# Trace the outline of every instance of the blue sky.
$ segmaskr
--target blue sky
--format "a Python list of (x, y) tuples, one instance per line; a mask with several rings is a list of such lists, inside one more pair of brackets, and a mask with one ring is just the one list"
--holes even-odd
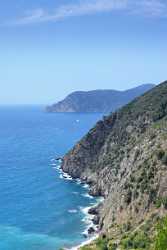
[(133, 87), (143, 83), (157, 83), (166, 79), (167, 67), (166, 59), (167, 57), (167, 0), (67, 0), (27, 0), (7, 0), (0, 3), (0, 82), (1, 89), (0, 94), (0, 104), (49, 104), (62, 98), (72, 91), (79, 90), (104, 89), (124, 89)]

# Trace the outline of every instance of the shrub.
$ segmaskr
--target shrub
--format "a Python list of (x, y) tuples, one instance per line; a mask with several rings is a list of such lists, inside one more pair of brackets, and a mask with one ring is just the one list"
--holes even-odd
[(110, 250), (117, 250), (117, 244), (113, 243), (110, 243), (109, 241), (108, 248)]
[(135, 181), (135, 177), (131, 175), (130, 178), (130, 180), (133, 184)]
[(108, 250), (107, 244), (108, 242), (106, 238), (107, 237), (103, 238), (100, 238), (96, 241), (97, 249), (102, 250)]
[(161, 149), (157, 151), (157, 156), (158, 160), (162, 160), (163, 157), (165, 153), (162, 149)]
[(160, 197), (157, 199), (155, 204), (157, 208), (160, 208), (162, 204), (166, 210), (167, 208), (167, 197)]
[(127, 192), (126, 196), (125, 197), (125, 202), (129, 205), (131, 203), (132, 199), (132, 191), (129, 189)]
[(135, 200), (136, 199), (137, 199), (139, 195), (139, 193), (137, 189), (135, 189), (134, 192), (133, 196)]
[(142, 180), (140, 188), (142, 193), (145, 193), (148, 189), (148, 183), (147, 179), (143, 179), (143, 182)]
[(155, 206), (156, 204), (156, 208), (160, 208), (162, 203), (162, 199), (158, 198), (156, 201)]
[(130, 220), (129, 222), (128, 222), (125, 224), (123, 224), (122, 228), (124, 232), (130, 231), (132, 227)]
[(147, 247), (148, 243), (148, 237), (142, 232), (140, 233), (139, 233), (135, 236), (133, 244), (134, 249), (139, 249), (137, 248), (141, 249), (145, 249)]
[(156, 201), (157, 191), (155, 189), (151, 189), (149, 195), (149, 201), (155, 203)]
[(133, 248), (133, 240), (129, 237), (125, 239), (122, 241), (123, 250), (124, 249), (128, 249)]
[(84, 246), (80, 248), (82, 249), (80, 250), (92, 250), (92, 248), (88, 246)]
[(149, 180), (154, 178), (154, 173), (155, 171), (153, 167), (151, 167), (148, 173), (148, 178)]
[(149, 244), (150, 246), (150, 241), (148, 236), (143, 232), (139, 231), (140, 232), (137, 232), (123, 240), (122, 241), (122, 245), (123, 249), (148, 249)]
[(167, 209), (167, 197), (164, 197), (162, 201), (163, 204), (165, 209)]
[(165, 153), (162, 159), (162, 163), (165, 165), (167, 165), (167, 154)]

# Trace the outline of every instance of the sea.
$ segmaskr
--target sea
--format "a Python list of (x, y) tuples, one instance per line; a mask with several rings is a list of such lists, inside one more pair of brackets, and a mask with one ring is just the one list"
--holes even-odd
[(77, 113), (46, 113), (43, 106), (4, 106), (0, 108), (0, 250), (57, 250), (63, 247), (68, 248), (78, 245), (86, 240), (85, 235), (91, 222), (90, 218), (87, 213), (89, 208), (97, 203), (99, 199), (88, 195), (88, 186), (80, 183), (80, 180), (73, 180), (68, 176), (64, 176), (60, 169), (60, 162), (55, 161), (55, 158), (61, 157), (72, 148), (75, 143), (80, 140), (97, 121), (102, 118), (102, 113), (91, 113), (87, 114)]

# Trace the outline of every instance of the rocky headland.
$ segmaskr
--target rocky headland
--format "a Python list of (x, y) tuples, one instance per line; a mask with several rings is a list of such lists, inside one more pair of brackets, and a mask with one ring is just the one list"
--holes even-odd
[(103, 204), (96, 210), (91, 210), (90, 213), (94, 213), (94, 220), (99, 226), (101, 234), (100, 238), (89, 246), (88, 249), (99, 249), (98, 244), (104, 243), (105, 249), (151, 249), (155, 232), (155, 226), (157, 222), (167, 214), (167, 81), (162, 83), (127, 105), (98, 122), (94, 128), (90, 130), (88, 134), (77, 143), (73, 149), (64, 156), (62, 164), (63, 171), (69, 174), (74, 178), (79, 178), (90, 185), (90, 194), (97, 196), (102, 196), (105, 198)]
[(102, 90), (84, 91), (80, 91), (74, 92), (69, 95), (63, 100), (59, 102), (47, 107), (46, 110), (49, 112), (70, 112), (68, 113), (75, 112), (85, 113), (90, 112), (98, 112), (107, 113), (112, 112), (126, 104), (147, 91), (154, 87), (156, 85), (150, 84), (144, 84), (134, 88), (125, 91), (109, 90)]

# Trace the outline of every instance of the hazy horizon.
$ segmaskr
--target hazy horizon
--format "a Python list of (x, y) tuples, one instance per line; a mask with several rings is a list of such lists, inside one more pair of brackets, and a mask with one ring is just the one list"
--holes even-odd
[(1, 71), (0, 78), (1, 89), (0, 96), (0, 104), (49, 104), (60, 100), (69, 94), (74, 91), (86, 91), (96, 89), (115, 89), (119, 90), (132, 88), (138, 85), (148, 83), (152, 83), (156, 84), (166, 80), (166, 56), (167, 46), (166, 42), (167, 36), (166, 30), (167, 18), (166, 14), (167, 8), (167, 3), (163, 0), (156, 0), (148, 2), (147, 0), (136, 1), (124, 0), (67, 0), (49, 1), (43, 0), (31, 1), (13, 0), (14, 1), (7, 0), (0, 4), (0, 27), (1, 41), (0, 52), (1, 56), (0, 67)]
[(134, 85), (133, 87), (125, 89), (106, 89), (100, 88), (102, 89), (97, 89), (81, 90), (76, 90), (72, 92), (68, 93), (64, 96), (61, 97), (63, 98), (58, 98), (57, 100), (53, 100), (52, 102), (50, 101), (46, 103), (3, 103), (5, 104), (1, 103), (0, 102), (0, 107), (7, 106), (11, 106), (9, 107), (14, 106), (12, 107), (19, 106), (40, 106), (42, 107), (43, 105), (44, 109), (47, 105), (50, 105), (63, 100), (64, 99), (69, 95), (75, 92), (82, 91), (80, 92), (95, 91), (107, 90), (120, 91), (124, 91), (132, 89), (143, 85), (149, 84), (158, 85), (154, 83), (142, 83), (144, 84)]

